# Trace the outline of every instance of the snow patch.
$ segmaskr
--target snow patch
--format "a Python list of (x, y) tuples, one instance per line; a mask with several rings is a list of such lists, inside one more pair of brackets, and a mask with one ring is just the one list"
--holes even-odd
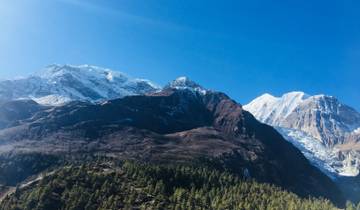
[(108, 72), (106, 77), (109, 82), (112, 82), (113, 80), (113, 76), (111, 72)]
[(50, 95), (42, 97), (35, 98), (37, 97), (29, 97), (33, 100), (39, 104), (47, 106), (60, 106), (65, 104), (71, 101), (71, 99), (70, 98), (58, 95)]

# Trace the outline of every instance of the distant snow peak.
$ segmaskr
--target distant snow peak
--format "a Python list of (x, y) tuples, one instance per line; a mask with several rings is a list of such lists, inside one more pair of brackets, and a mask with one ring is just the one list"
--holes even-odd
[(286, 101), (287, 100), (297, 100), (302, 101), (310, 97), (311, 96), (301, 91), (291, 91), (293, 92), (285, 93), (281, 98)]
[(180, 83), (178, 84), (182, 83), (183, 84), (191, 81), (188, 77), (184, 76), (181, 76), (177, 78), (174, 80), (174, 83)]
[(60, 105), (75, 100), (94, 102), (119, 98), (130, 95), (139, 95), (151, 92), (156, 91), (160, 88), (153, 83), (147, 80), (131, 78), (123, 73), (105, 68), (89, 65), (66, 65), (52, 64), (30, 76), (22, 79), (17, 79), (0, 82), (0, 100), (6, 101), (21, 98), (25, 98), (32, 99), (41, 104), (50, 105)]
[(169, 83), (165, 88), (182, 89), (186, 89), (197, 92), (204, 95), (207, 93), (207, 90), (198, 84), (191, 80), (187, 77), (183, 76), (181, 76)]
[(36, 76), (47, 79), (52, 79), (59, 78), (63, 77), (67, 75), (70, 75), (74, 77), (87, 77), (99, 79), (113, 80), (115, 78), (121, 78), (125, 79), (130, 78), (124, 74), (120, 72), (111, 70), (109, 69), (91, 65), (86, 65), (88, 64), (78, 66), (66, 64), (65, 65), (53, 64), (46, 67), (33, 75), (34, 76)]
[(268, 124), (277, 126), (280, 125), (284, 118), (285, 118), (291, 114), (299, 104), (309, 97), (308, 95), (303, 92), (299, 91), (290, 92), (285, 94), (280, 97), (276, 97), (266, 93), (255, 99), (248, 104), (244, 106), (244, 109), (250, 112), (259, 120)]
[(283, 95), (280, 99), (280, 104), (282, 104), (282, 113), (283, 111), (285, 115), (284, 116), (286, 117), (290, 115), (300, 103), (302, 103), (305, 99), (309, 98), (309, 95), (308, 95), (303, 92), (295, 91), (297, 92), (291, 92)]
[(196, 83), (188, 78), (189, 77), (183, 76), (177, 78), (176, 79), (171, 82), (170, 82), (169, 86), (173, 88), (191, 88), (202, 87)]
[(336, 146), (349, 142), (358, 142), (360, 131), (360, 113), (348, 106), (339, 102), (335, 97), (322, 94), (311, 96), (299, 91), (284, 94), (280, 97), (276, 97), (266, 94), (260, 96), (244, 106), (244, 109), (250, 112), (259, 120), (270, 125), (277, 127), (278, 131), (289, 141), (299, 148), (312, 163), (330, 176), (334, 174), (342, 176), (355, 176), (359, 174), (360, 166), (357, 159), (360, 154), (351, 150), (338, 151)]
[(268, 93), (266, 93), (258, 97), (258, 99), (265, 100), (271, 100), (272, 101), (278, 99), (276, 97)]
[(259, 120), (270, 125), (298, 129), (308, 133), (326, 144), (331, 145), (339, 141), (343, 141), (342, 137), (344, 134), (352, 131), (360, 126), (360, 114), (350, 107), (340, 103), (334, 96), (320, 95), (309, 96), (303, 92), (297, 91), (295, 92), (289, 92), (278, 98), (265, 95), (260, 96), (243, 107), (250, 112)]

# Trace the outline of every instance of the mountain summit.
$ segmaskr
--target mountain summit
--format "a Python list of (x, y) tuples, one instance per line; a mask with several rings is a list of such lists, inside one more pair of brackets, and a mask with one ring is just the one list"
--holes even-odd
[(168, 88), (179, 89), (185, 89), (189, 90), (203, 94), (206, 94), (207, 90), (195, 82), (189, 79), (188, 77), (182, 76), (183, 77), (179, 77), (168, 84), (164, 89)]
[(289, 92), (280, 97), (275, 97), (269, 94), (265, 94), (255, 99), (248, 104), (244, 106), (244, 109), (250, 112), (259, 120), (265, 123), (276, 127), (279, 132), (288, 140), (298, 147), (311, 162), (331, 177), (336, 176), (356, 176), (359, 172), (359, 164), (357, 160), (359, 156), (358, 152), (351, 150), (347, 144), (355, 144), (359, 139), (358, 129), (360, 128), (360, 113), (348, 106), (340, 102), (334, 96), (320, 95), (310, 96), (302, 92)]
[(331, 146), (345, 141), (344, 137), (346, 133), (350, 133), (360, 127), (360, 113), (348, 106), (339, 102), (334, 96), (318, 95), (310, 96), (302, 92), (289, 92), (280, 97), (275, 97), (268, 94), (265, 94), (255, 99), (243, 107), (253, 114), (259, 120), (270, 125), (297, 129), (309, 134), (317, 139), (327, 146)]
[(271, 95), (267, 93), (260, 96), (252, 101), (248, 104), (243, 107), (252, 113), (255, 117), (261, 121), (271, 125), (280, 125), (285, 119), (288, 116), (292, 113), (299, 104), (309, 97), (308, 95), (303, 92), (297, 91), (287, 93), (280, 97), (276, 97)]
[(93, 102), (118, 98), (130, 95), (137, 95), (155, 91), (160, 88), (148, 80), (131, 78), (120, 72), (104, 68), (87, 65), (73, 66), (75, 65), (59, 65), (55, 64), (49, 66), (38, 72), (28, 77), (20, 79), (0, 81), (0, 101), (6, 101), (20, 99), (31, 99), (41, 104), (48, 105), (59, 105), (71, 101), (76, 100)]

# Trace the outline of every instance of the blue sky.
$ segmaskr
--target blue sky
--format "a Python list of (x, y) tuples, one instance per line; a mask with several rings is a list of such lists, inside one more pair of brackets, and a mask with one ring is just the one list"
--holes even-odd
[(132, 0), (50, 0), (2, 0), (0, 6), (0, 78), (6, 78), (27, 75), (51, 63), (68, 64), (91, 64), (119, 70), (135, 77), (147, 78), (162, 85), (179, 76), (185, 75), (208, 88), (224, 91), (239, 102), (244, 103), (265, 92), (277, 95), (294, 90), (301, 90), (311, 94), (323, 93), (335, 96), (360, 111), (360, 1), (319, 0), (315, 1), (273, 1), (269, 0), (233, 1), (218, 1), (206, 0), (190, 1), (148, 0), (144, 1)]

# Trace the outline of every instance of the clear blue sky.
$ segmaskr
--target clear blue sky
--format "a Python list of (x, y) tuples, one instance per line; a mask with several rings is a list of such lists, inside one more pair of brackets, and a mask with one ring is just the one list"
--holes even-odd
[(277, 95), (293, 90), (301, 90), (311, 94), (323, 93), (335, 96), (360, 111), (360, 1), (318, 0), (291, 1), (253, 0), (216, 1), (206, 0), (193, 1), (167, 0), (105, 0), (1, 0), (0, 7), (0, 77), (5, 78), (26, 75), (52, 63), (67, 64), (91, 64), (119, 70), (136, 77), (148, 78), (162, 85), (178, 76), (186, 75), (206, 87), (223, 91), (242, 104), (265, 92)]

